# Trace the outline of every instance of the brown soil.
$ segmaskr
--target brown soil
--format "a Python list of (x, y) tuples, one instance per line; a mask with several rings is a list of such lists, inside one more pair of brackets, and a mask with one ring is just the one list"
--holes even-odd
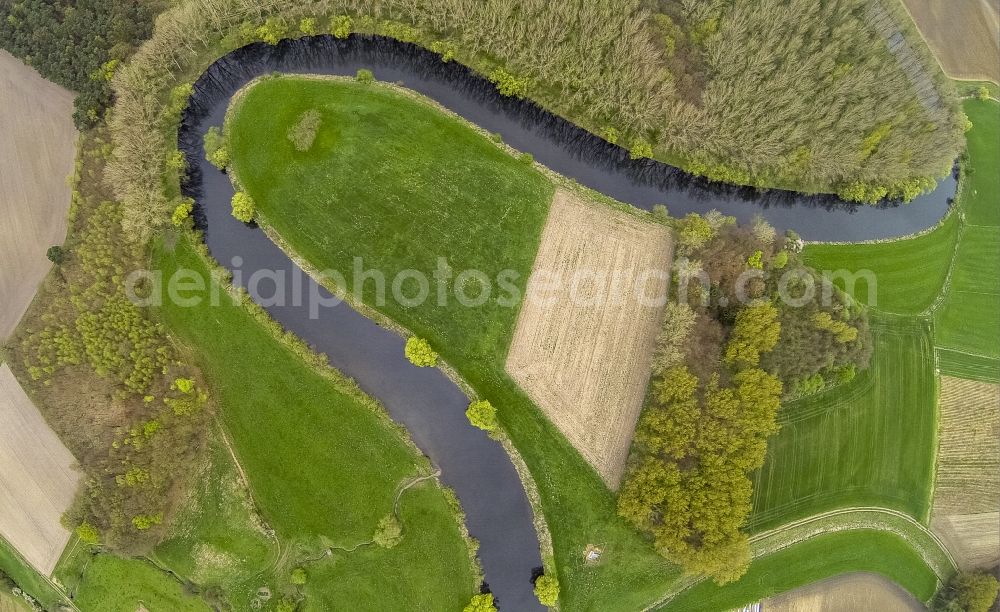
[(910, 13), (922, 35), (926, 40), (946, 73), (953, 78), (1000, 82), (1000, 8), (994, 0), (904, 0), (904, 4)]
[(66, 180), (73, 170), (76, 132), (72, 122), (73, 94), (50, 82), (6, 52), (0, 50), (0, 123), (4, 128), (4, 135), (0, 142), (0, 343), (9, 336), (32, 300), (39, 284), (51, 266), (45, 255), (49, 246), (63, 243), (66, 232), (66, 219), (71, 193)]
[[(649, 378), (654, 341), (662, 321), (662, 307), (641, 298), (666, 295), (667, 279), (649, 275), (667, 270), (672, 251), (669, 229), (602, 204), (591, 203), (568, 191), (558, 190), (554, 196), (505, 368), (612, 488), (618, 487)], [(556, 289), (550, 281), (558, 278), (560, 286)]]
[(74, 458), (48, 426), (5, 363), (0, 368), (0, 533), (29, 563), (46, 576), (51, 574), (70, 536), (60, 522), (61, 517), (71, 504), (82, 476), (73, 469)]
[(781, 595), (765, 600), (762, 607), (765, 611), (788, 612), (856, 612), (862, 610), (876, 610), (880, 612), (911, 612), (924, 611), (925, 607), (911, 595), (893, 582), (878, 575), (858, 573), (839, 576), (797, 589)]

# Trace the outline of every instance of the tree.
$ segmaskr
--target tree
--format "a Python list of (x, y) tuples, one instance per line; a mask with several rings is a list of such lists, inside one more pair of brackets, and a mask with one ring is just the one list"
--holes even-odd
[(654, 153), (652, 146), (650, 143), (642, 139), (637, 139), (632, 142), (633, 143), (629, 151), (630, 158), (634, 160), (639, 159), (652, 158)]
[(65, 251), (63, 247), (59, 245), (53, 245), (47, 249), (46, 256), (54, 265), (61, 265), (65, 260)]
[(412, 335), (406, 342), (404, 350), (405, 355), (412, 364), (419, 367), (432, 367), (437, 365), (438, 355), (433, 349), (427, 340)]
[(374, 542), (379, 546), (386, 549), (391, 549), (398, 545), (403, 539), (401, 522), (391, 513), (381, 518), (373, 538)]
[(980, 572), (958, 572), (937, 595), (933, 604), (933, 609), (942, 612), (987, 612), (997, 598), (1000, 585), (994, 576)]
[(241, 191), (234, 194), (232, 201), (232, 216), (245, 223), (250, 223), (254, 218), (256, 212), (255, 203), (251, 196)]
[(494, 603), (494, 596), (490, 593), (486, 593), (473, 596), (469, 603), (464, 607), (463, 612), (497, 612), (497, 609)]
[(990, 96), (990, 92), (988, 86), (982, 86), (978, 88), (976, 96), (979, 100), (987, 100)]
[(301, 567), (297, 567), (292, 570), (290, 574), (289, 581), (294, 585), (301, 586), (306, 584), (308, 580), (308, 576), (306, 570)]
[(536, 579), (534, 587), (534, 592), (540, 603), (548, 607), (555, 607), (557, 603), (560, 589), (558, 581), (555, 577), (547, 575), (542, 575)]
[(300, 19), (299, 29), (305, 36), (312, 36), (318, 34), (317, 19), (310, 17)]
[(229, 164), (231, 160), (225, 138), (221, 130), (216, 126), (211, 126), (207, 131), (204, 137), (203, 147), (206, 159), (220, 170), (224, 170)]
[(497, 88), (501, 95), (511, 97), (522, 98), (526, 95), (528, 83), (527, 79), (518, 77), (502, 67), (497, 67), (489, 74), (488, 78)]
[(677, 221), (675, 229), (677, 230), (679, 244), (685, 252), (689, 253), (696, 250), (704, 245), (715, 236), (716, 231), (708, 221), (703, 217), (695, 213), (688, 213), (685, 217)]
[(497, 409), (487, 400), (478, 400), (471, 402), (466, 412), (466, 415), (471, 424), (478, 428), (491, 433), (499, 430), (499, 423), (497, 417)]
[(761, 300), (745, 307), (737, 314), (736, 319), (725, 354), (726, 361), (732, 364), (753, 366), (759, 363), (760, 354), (772, 350), (777, 343), (780, 336), (781, 325), (778, 319), (778, 311), (774, 304), (769, 301)]
[(88, 522), (84, 521), (74, 530), (82, 543), (90, 545), (97, 545), (100, 541), (100, 535), (97, 529)]
[(346, 39), (351, 33), (353, 25), (352, 20), (349, 16), (341, 15), (333, 18), (331, 24), (331, 30), (334, 36), (339, 39)]
[(171, 221), (174, 226), (177, 227), (181, 226), (189, 217), (194, 208), (194, 200), (190, 198), (181, 198), (179, 202), (176, 205), (171, 216)]
[(374, 76), (372, 71), (368, 69), (359, 69), (356, 73), (356, 81), (363, 84), (371, 84), (374, 80)]

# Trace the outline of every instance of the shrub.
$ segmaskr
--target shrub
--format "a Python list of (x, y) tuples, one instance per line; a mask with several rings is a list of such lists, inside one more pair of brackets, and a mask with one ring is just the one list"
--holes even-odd
[(440, 55), (443, 62), (447, 63), (451, 61), (455, 58), (457, 51), (456, 47), (451, 43), (444, 41), (434, 41), (430, 46), (431, 51)]
[(46, 256), (54, 265), (61, 265), (65, 260), (65, 251), (63, 247), (59, 245), (53, 245), (47, 249)]
[(432, 367), (437, 364), (438, 354), (431, 348), (430, 344), (427, 340), (413, 336), (407, 339), (404, 351), (407, 358), (412, 364), (421, 367)]
[(491, 72), (488, 78), (497, 88), (501, 95), (511, 97), (522, 98), (526, 95), (528, 83), (527, 79), (517, 77), (503, 67), (498, 67)]
[(605, 140), (611, 144), (617, 144), (620, 136), (619, 131), (614, 127), (609, 126), (603, 130), (602, 135)]
[(76, 527), (75, 531), (81, 542), (90, 545), (97, 545), (100, 541), (100, 535), (98, 531), (94, 526), (87, 522), (84, 522)]
[(630, 156), (633, 160), (653, 157), (653, 149), (651, 144), (641, 139), (637, 139), (633, 141), (632, 146), (629, 152)]
[(534, 161), (534, 158), (532, 154), (525, 152), (521, 152), (518, 157), (518, 160), (526, 165), (532, 165)]
[(560, 587), (556, 578), (548, 575), (542, 575), (535, 581), (534, 592), (540, 603), (548, 607), (555, 607), (558, 600)]
[(175, 207), (171, 216), (171, 221), (174, 226), (177, 227), (181, 226), (189, 217), (194, 208), (194, 200), (190, 198), (181, 198), (177, 205)]
[(302, 152), (308, 151), (312, 146), (322, 121), (322, 117), (319, 110), (311, 109), (304, 112), (296, 123), (289, 130), (287, 136), (297, 151)]
[(299, 29), (304, 35), (309, 36), (315, 35), (318, 33), (317, 22), (315, 18), (309, 17), (300, 20)]
[(474, 595), (469, 603), (464, 607), (463, 612), (496, 612), (497, 609), (494, 603), (494, 596), (490, 593)]
[(979, 100), (987, 100), (990, 96), (990, 92), (988, 86), (982, 86), (978, 88), (976, 96)]
[(220, 170), (224, 170), (228, 166), (231, 161), (225, 138), (221, 130), (216, 126), (211, 126), (205, 134), (203, 145), (205, 155), (207, 160)]
[(491, 433), (499, 430), (499, 425), (496, 408), (487, 400), (478, 400), (471, 403), (466, 412), (467, 417), (471, 424), (478, 428)]
[(275, 45), (288, 35), (288, 27), (284, 19), (272, 17), (267, 19), (264, 24), (258, 27), (255, 32), (259, 39), (271, 45)]
[(379, 546), (386, 549), (391, 549), (398, 545), (403, 539), (402, 532), (402, 526), (399, 521), (392, 513), (384, 517), (379, 521), (377, 529), (373, 537), (374, 542)]
[(308, 580), (308, 576), (306, 570), (301, 567), (296, 567), (291, 571), (289, 581), (294, 585), (301, 586), (306, 584)]
[(162, 514), (145, 515), (137, 515), (132, 517), (131, 521), (134, 527), (140, 531), (144, 531), (162, 523)]
[(243, 191), (235, 193), (232, 199), (232, 216), (246, 224), (252, 221), (256, 213), (255, 204), (251, 196)]
[(371, 84), (374, 80), (374, 76), (372, 71), (368, 69), (359, 69), (356, 74), (356, 78), (357, 82), (364, 84)]
[(331, 23), (331, 30), (334, 36), (339, 39), (346, 39), (351, 33), (353, 25), (352, 20), (349, 16), (342, 15), (340, 16), (334, 17)]

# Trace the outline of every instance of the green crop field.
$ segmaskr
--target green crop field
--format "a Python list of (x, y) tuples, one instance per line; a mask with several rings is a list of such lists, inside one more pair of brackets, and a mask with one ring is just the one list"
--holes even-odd
[[(351, 547), (371, 540), (379, 520), (391, 512), (396, 490), (404, 481), (427, 469), (422, 459), (404, 443), (396, 426), (340, 383), (330, 381), (276, 341), (244, 308), (224, 297), (220, 306), (210, 306), (208, 287), (199, 306), (186, 308), (170, 302), (160, 310), (165, 321), (190, 346), (217, 396), (219, 415), (250, 481), (251, 490), (265, 520), (282, 541), (287, 571), (307, 557), (319, 557), (327, 547)], [(402, 496), (404, 539), (400, 546), (359, 557), (357, 563), (368, 570), (357, 574), (355, 588), (366, 589), (382, 598), (372, 604), (387, 610), (407, 603), (430, 609), (460, 608), (474, 592), (474, 576), (464, 540), (443, 492), (432, 486)], [(207, 268), (184, 238), (172, 248), (162, 247), (156, 260), (166, 279), (181, 266), (209, 277)], [(318, 582), (307, 591), (326, 607), (347, 605), (351, 594), (339, 584)], [(209, 510), (194, 529), (209, 536), (210, 543), (226, 547), (225, 531), (211, 523), (219, 514)], [(232, 553), (262, 548), (260, 543), (238, 537)], [(349, 555), (338, 561), (336, 571), (350, 573), (355, 559)], [(223, 519), (240, 521), (245, 520), (245, 513), (223, 509)], [(279, 591), (288, 589), (287, 576), (277, 576)]]
[(903, 587), (921, 601), (929, 601), (936, 589), (936, 576), (923, 560), (898, 536), (880, 531), (859, 530), (820, 535), (754, 561), (746, 575), (725, 589), (719, 589), (707, 581), (699, 583), (679, 595), (662, 609), (672, 611), (712, 611), (734, 609), (772, 595), (843, 573), (862, 571), (877, 573), (887, 577)]
[(0, 537), (0, 571), (7, 575), (23, 589), (34, 597), (43, 605), (49, 608), (55, 608), (64, 601), (64, 597), (16, 552), (14, 548), (4, 539)]
[(871, 367), (848, 384), (784, 405), (779, 416), (781, 431), (769, 440), (766, 462), (755, 478), (752, 530), (759, 531), (776, 527), (784, 523), (836, 508), (855, 506), (876, 506), (897, 509), (923, 521), (929, 510), (936, 440), (936, 385), (933, 367), (933, 350), (929, 326), (926, 322), (883, 315), (873, 320), (875, 348)]

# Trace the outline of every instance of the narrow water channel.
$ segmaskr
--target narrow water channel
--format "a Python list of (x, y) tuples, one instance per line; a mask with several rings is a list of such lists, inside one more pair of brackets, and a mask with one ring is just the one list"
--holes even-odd
[(717, 209), (745, 221), (759, 213), (779, 229), (795, 229), (807, 240), (855, 241), (900, 236), (933, 226), (946, 211), (956, 186), (953, 178), (942, 182), (936, 190), (907, 205), (873, 207), (851, 205), (828, 196), (807, 196), (775, 190), (765, 192), (711, 184), (654, 161), (630, 161), (626, 150), (610, 145), (529, 102), (500, 97), (489, 83), (457, 63), (442, 63), (437, 56), (412, 45), (381, 38), (352, 36), (345, 41), (324, 35), (270, 45), (254, 44), (235, 51), (218, 60), (198, 80), (178, 137), (191, 169), (184, 191), (198, 202), (197, 217), (212, 255), (234, 273), (234, 283), (245, 286), (256, 270), (268, 270), (303, 282), (285, 282), (285, 305), (266, 308), (278, 322), (329, 356), (332, 365), (355, 380), (365, 392), (381, 400), (395, 420), (405, 426), (418, 446), (442, 471), (442, 480), (455, 490), (465, 510), (470, 534), (481, 542), (479, 552), (487, 581), (502, 610), (544, 610), (534, 597), (530, 579), (541, 560), (530, 507), (517, 474), (502, 447), (469, 424), (463, 414), (469, 400), (458, 387), (436, 369), (415, 368), (403, 357), (404, 338), (373, 323), (345, 304), (319, 310), (311, 319), (307, 299), (296, 299), (315, 291), (328, 298), (260, 229), (245, 226), (229, 215), (233, 189), (228, 177), (207, 163), (202, 156), (202, 138), (208, 127), (221, 125), (232, 94), (253, 78), (273, 72), (353, 75), (360, 68), (372, 69), (377, 79), (396, 82), (431, 98), (487, 130), (501, 134), (505, 141), (556, 171), (619, 200), (647, 209), (664, 202), (673, 215)]

